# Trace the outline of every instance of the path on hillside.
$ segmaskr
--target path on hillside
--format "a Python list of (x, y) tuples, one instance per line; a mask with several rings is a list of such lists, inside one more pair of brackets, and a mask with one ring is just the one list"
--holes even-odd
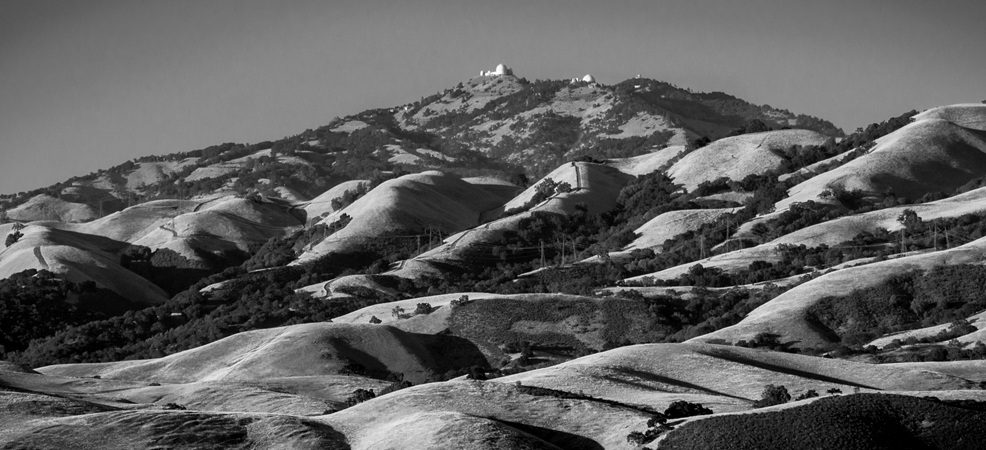
[(449, 251), (455, 248), (456, 244), (472, 231), (472, 229), (468, 229), (468, 230), (463, 231), (461, 235), (449, 244), (449, 245), (445, 251)]
[(573, 167), (575, 168), (576, 182), (576, 186), (574, 190), (580, 190), (583, 188), (582, 181), (581, 173), (580, 168), (581, 170), (581, 165), (575, 162), (573, 162)]
[(34, 254), (38, 260), (44, 270), (49, 270), (50, 268), (43, 255), (40, 246), (36, 246), (38, 247), (34, 247)]
[(178, 232), (177, 234), (176, 230), (166, 227), (166, 225), (160, 225), (159, 228), (169, 232), (172, 233), (173, 237), (176, 238), (178, 237)]

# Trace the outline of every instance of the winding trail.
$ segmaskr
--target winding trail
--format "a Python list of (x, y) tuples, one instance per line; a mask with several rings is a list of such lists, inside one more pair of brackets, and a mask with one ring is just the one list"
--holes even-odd
[(38, 246), (33, 249), (35, 255), (39, 262), (42, 266), (44, 270), (50, 270), (50, 267), (46, 261), (42, 253), (41, 248), (42, 247)]
[(169, 228), (164, 225), (160, 225), (159, 228), (167, 231), (171, 233), (172, 233), (174, 238), (178, 238), (178, 233), (173, 229)]

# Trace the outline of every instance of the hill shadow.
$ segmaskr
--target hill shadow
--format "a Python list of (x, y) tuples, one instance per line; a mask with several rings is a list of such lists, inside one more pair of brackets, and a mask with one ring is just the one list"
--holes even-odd
[(501, 420), (489, 417), (488, 420), (495, 421), (529, 434), (549, 443), (564, 449), (579, 450), (603, 450), (605, 447), (593, 440), (586, 437), (562, 431), (516, 422)]

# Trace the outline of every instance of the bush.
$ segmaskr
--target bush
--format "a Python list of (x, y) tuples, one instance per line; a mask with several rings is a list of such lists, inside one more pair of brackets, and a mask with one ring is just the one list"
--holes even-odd
[(785, 386), (775, 386), (769, 383), (764, 389), (760, 400), (755, 401), (752, 406), (755, 408), (760, 408), (782, 404), (786, 403), (791, 400), (791, 396)]
[(345, 403), (346, 407), (350, 407), (369, 400), (375, 398), (376, 394), (372, 390), (362, 389), (357, 389), (346, 399)]
[(702, 415), (714, 414), (712, 410), (700, 404), (680, 400), (672, 403), (666, 410), (664, 414), (669, 419), (674, 419)]
[(5, 242), (5, 246), (8, 247), (12, 245), (18, 241), (23, 235), (23, 234), (18, 231), (14, 231), (14, 232), (7, 235)]

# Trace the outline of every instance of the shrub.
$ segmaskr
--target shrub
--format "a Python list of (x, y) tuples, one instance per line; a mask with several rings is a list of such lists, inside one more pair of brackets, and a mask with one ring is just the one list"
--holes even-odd
[(700, 404), (680, 400), (672, 403), (666, 410), (664, 414), (669, 419), (674, 419), (702, 415), (714, 414), (712, 410)]
[(803, 393), (798, 396), (795, 400), (803, 400), (811, 398), (819, 397), (819, 395), (816, 390), (810, 389)]
[(755, 408), (761, 408), (786, 403), (791, 400), (791, 396), (785, 387), (768, 384), (765, 387), (760, 400), (755, 401), (752, 406)]
[(351, 407), (363, 402), (367, 401), (376, 397), (375, 391), (360, 388), (355, 390), (346, 400), (345, 403), (346, 407)]
[(8, 234), (5, 241), (5, 246), (8, 247), (12, 245), (18, 241), (23, 235), (20, 231), (16, 231), (15, 232)]

